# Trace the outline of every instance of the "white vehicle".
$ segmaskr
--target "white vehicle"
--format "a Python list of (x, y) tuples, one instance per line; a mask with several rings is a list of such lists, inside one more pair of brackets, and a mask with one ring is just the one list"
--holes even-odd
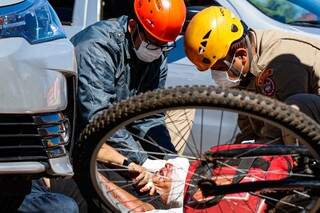
[[(248, 24), (252, 28), (266, 29), (270, 28), (279, 29), (297, 32), (313, 36), (318, 36), (320, 31), (319, 25), (315, 21), (320, 15), (320, 7), (317, 1), (307, 0), (302, 2), (298, 0), (273, 0), (269, 1), (259, 0), (185, 0), (188, 9), (187, 20), (186, 24), (195, 13), (202, 9), (211, 5), (215, 5), (224, 6), (230, 9)], [(62, 22), (64, 30), (69, 38), (87, 26), (101, 20), (121, 14), (126, 14), (130, 7), (128, 2), (133, 0), (49, 0), (59, 16)], [(176, 40), (176, 48), (170, 51), (168, 58), (168, 74), (166, 83), (166, 87), (181, 85), (210, 85), (214, 84), (210, 72), (199, 72), (191, 62), (185, 56), (183, 45), (183, 35)], [(268, 13), (272, 4), (283, 4), (278, 7), (292, 8), (291, 12), (296, 12), (291, 14), (287, 24), (283, 18), (280, 18), (278, 13)], [(237, 117), (224, 114), (225, 123), (231, 129), (235, 127)], [(314, 17), (312, 21), (299, 22), (300, 18), (304, 14), (309, 14), (309, 18)], [(219, 120), (221, 115), (217, 112), (214, 116)], [(198, 125), (199, 116), (196, 116), (195, 125)], [(212, 122), (212, 129), (217, 128), (216, 124)]]
[(66, 147), (72, 146), (75, 111), (74, 98), (76, 73), (75, 58), (72, 45), (66, 37), (62, 29), (59, 19), (47, 0), (2, 0), (0, 4), (0, 64), (1, 68), (0, 79), (0, 143), (0, 175), (19, 174), (30, 177), (49, 176), (73, 176), (73, 170)]
[[(107, 205), (109, 212), (131, 212), (137, 210), (136, 208), (131, 209), (126, 207), (113, 196), (114, 189), (108, 190), (101, 182), (100, 176), (96, 176), (100, 168), (97, 167), (96, 155), (101, 145), (109, 141), (108, 137), (112, 135), (118, 128), (122, 128), (136, 119), (146, 118), (152, 110), (156, 113), (162, 112), (166, 113), (171, 106), (168, 100), (172, 100), (174, 110), (179, 104), (175, 101), (180, 98), (181, 107), (186, 106), (194, 106), (190, 103), (186, 103), (187, 98), (184, 94), (180, 94), (178, 89), (168, 92), (178, 98), (176, 99), (165, 97), (162, 102), (158, 100), (155, 102), (164, 107), (159, 109), (149, 102), (142, 102), (147, 106), (153, 107), (151, 111), (147, 110), (141, 109), (141, 113), (137, 116), (135, 111), (129, 108), (135, 104), (142, 106), (141, 102), (135, 101), (125, 104), (122, 111), (121, 107), (116, 108), (120, 115), (126, 116), (123, 123), (115, 119), (109, 119), (107, 117), (115, 114), (112, 108), (106, 111), (102, 114), (104, 118), (98, 119), (91, 123), (91, 124), (84, 133), (81, 143), (83, 154), (79, 155), (80, 161), (86, 163), (79, 163), (80, 178), (82, 181), (81, 187), (85, 188), (86, 196), (93, 200), (93, 202), (102, 202)], [(192, 129), (192, 141), (191, 147), (195, 148), (194, 153), (205, 150), (212, 146), (214, 142), (218, 141), (227, 142), (229, 134), (233, 139), (236, 134), (237, 126), (236, 120), (238, 115), (236, 110), (232, 107), (239, 106), (247, 106), (248, 103), (256, 103), (252, 102), (238, 104), (237, 101), (252, 100), (246, 97), (240, 98), (237, 93), (229, 92), (224, 96), (220, 90), (215, 97), (213, 90), (207, 93), (200, 88), (194, 88), (192, 89), (181, 89), (181, 91), (190, 91), (195, 93), (184, 92), (190, 100), (198, 100), (197, 96), (203, 96), (203, 100), (213, 103), (217, 100), (221, 101), (223, 107), (229, 108), (229, 110), (215, 110), (217, 106), (205, 104), (209, 109), (200, 107), (195, 109), (197, 114)], [(112, 0), (101, 1), (97, 0), (51, 0), (64, 24), (64, 28), (70, 37), (88, 25), (103, 19), (102, 12), (104, 2), (115, 2)], [(177, 39), (177, 47), (169, 54), (169, 68), (167, 85), (184, 84), (212, 84), (210, 72), (201, 73), (196, 71), (193, 65), (186, 59), (184, 55), (182, 38)], [(228, 1), (217, 0), (211, 2), (220, 3), (225, 2), (232, 3), (240, 0)], [(133, 185), (131, 183), (123, 182), (125, 185), (123, 189), (127, 190), (127, 186)], [(280, 116), (271, 117), (269, 121), (276, 121)], [(223, 97), (238, 100), (236, 101), (226, 101)], [(144, 199), (147, 203), (155, 199), (151, 196), (151, 200)], [(254, 112), (254, 119), (258, 118), (258, 114)], [(271, 113), (265, 113), (262, 118), (264, 119), (266, 115), (271, 115)], [(248, 107), (253, 110), (258, 106)], [(243, 107), (239, 107), (240, 111), (245, 109)], [(248, 116), (248, 110), (243, 114)], [(195, 2), (203, 2), (200, 0), (195, 0)], [(126, 169), (120, 168), (119, 172)], [(273, 25), (265, 25), (267, 28)], [(116, 182), (122, 182), (116, 178)], [(130, 203), (129, 199), (124, 203)], [(241, 154), (234, 157), (236, 158), (242, 155)], [(292, 131), (298, 134), (299, 131)], [(298, 28), (291, 29), (297, 31)], [(198, 143), (201, 147), (196, 147)], [(130, 117), (131, 112), (134, 116)], [(226, 107), (227, 103), (231, 105)], [(113, 122), (104, 122), (108, 120)], [(104, 206), (99, 204), (100, 208)], [(288, 25), (289, 30), (292, 28)], [(225, 131), (219, 130), (223, 128)], [(120, 2), (123, 0), (116, 0)], [(292, 124), (295, 122), (288, 122)]]

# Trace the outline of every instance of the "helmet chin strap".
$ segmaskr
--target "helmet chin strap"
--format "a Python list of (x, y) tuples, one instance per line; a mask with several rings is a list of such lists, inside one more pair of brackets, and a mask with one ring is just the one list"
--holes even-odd
[[(232, 59), (231, 64), (229, 61), (225, 60), (224, 61), (224, 62), (229, 68), (226, 72), (227, 75), (229, 80), (233, 82), (235, 82), (240, 81), (241, 77), (241, 76), (245, 76), (247, 74), (243, 74), (243, 71), (244, 67), (242, 64), (241, 70), (238, 70), (238, 69), (234, 67), (235, 53)], [(236, 75), (236, 79), (230, 79), (229, 75), (228, 74), (230, 71), (235, 77)]]
[(251, 72), (252, 64), (251, 64), (253, 60), (253, 56), (252, 47), (248, 34), (246, 36), (245, 34), (245, 39), (248, 51), (249, 65), (249, 72)]
[[(252, 70), (253, 67), (256, 66), (253, 55), (253, 49), (249, 36), (249, 34), (246, 34), (245, 37), (246, 44), (248, 52), (249, 65), (249, 69), (248, 69), (252, 74), (256, 76), (255, 71)], [(243, 69), (244, 67), (242, 64), (241, 70), (238, 69), (234, 66), (235, 54), (232, 59), (231, 63), (225, 59), (224, 62), (229, 68), (230, 69), (226, 72), (231, 72), (235, 77), (236, 75), (238, 79), (236, 80), (240, 80), (242, 75), (243, 76), (245, 77), (247, 73), (243, 73)]]

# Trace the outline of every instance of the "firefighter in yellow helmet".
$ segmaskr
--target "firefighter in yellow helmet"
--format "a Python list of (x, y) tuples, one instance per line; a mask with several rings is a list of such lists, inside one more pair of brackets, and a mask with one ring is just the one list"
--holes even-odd
[[(188, 26), (185, 33), (185, 51), (187, 56), (196, 66), (200, 71), (211, 70), (213, 79), (218, 85), (226, 87), (237, 87), (241, 89), (245, 89), (266, 95), (294, 105), (320, 123), (320, 83), (319, 79), (320, 75), (320, 39), (315, 37), (309, 37), (294, 33), (271, 29), (269, 30), (258, 30), (248, 29), (244, 23), (229, 10), (222, 7), (212, 6), (201, 11), (193, 17)], [(255, 134), (256, 136), (256, 131), (250, 131), (254, 128), (250, 128), (246, 135)]]

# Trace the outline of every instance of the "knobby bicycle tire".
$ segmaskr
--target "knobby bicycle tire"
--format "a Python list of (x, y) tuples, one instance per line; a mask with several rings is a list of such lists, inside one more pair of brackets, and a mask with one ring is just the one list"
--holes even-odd
[[(304, 114), (289, 106), (276, 100), (261, 95), (246, 91), (242, 91), (235, 89), (230, 89), (226, 90), (222, 88), (202, 86), (185, 86), (154, 91), (145, 93), (120, 102), (105, 110), (95, 117), (85, 128), (81, 134), (77, 146), (74, 166), (75, 164), (76, 178), (86, 197), (90, 198), (96, 203), (103, 205), (91, 182), (90, 169), (90, 163), (94, 152), (99, 142), (106, 134), (121, 124), (123, 126), (128, 122), (139, 115), (153, 112), (162, 109), (176, 108), (178, 107), (205, 106), (214, 108), (240, 112), (267, 120), (275, 124), (295, 133), (299, 138), (305, 141), (311, 146), (313, 150), (319, 150), (320, 134), (320, 125)], [(113, 207), (108, 205), (103, 208), (114, 211)], [(318, 151), (315, 155), (320, 155)]]

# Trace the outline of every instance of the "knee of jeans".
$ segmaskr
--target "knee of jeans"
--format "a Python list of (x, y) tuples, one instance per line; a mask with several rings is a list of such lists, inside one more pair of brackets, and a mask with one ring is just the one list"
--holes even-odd
[(300, 105), (304, 104), (304, 105), (315, 99), (316, 96), (318, 99), (318, 96), (313, 94), (303, 93), (297, 93), (299, 94), (295, 94), (290, 96), (285, 99), (285, 103), (286, 103), (290, 105)]
[(289, 96), (289, 97), (285, 99), (285, 103), (289, 105), (294, 106), (295, 109), (297, 107), (298, 110), (301, 110), (301, 108), (304, 108), (306, 104), (305, 101), (307, 96), (305, 95), (307, 94), (294, 94), (296, 95)]
[(63, 212), (70, 213), (68, 212), (73, 213), (78, 213), (79, 211), (79, 209), (77, 203), (72, 198), (62, 195), (64, 200), (61, 205), (62, 205)]
[(300, 94), (297, 94), (290, 96), (285, 99), (285, 103), (289, 104), (293, 104), (297, 102), (298, 99), (299, 101)]
[(72, 198), (61, 194), (55, 193), (50, 193), (50, 195), (46, 198), (50, 198), (49, 199), (52, 206), (52, 209), (56, 209), (55, 213), (56, 212), (63, 213), (78, 213), (79, 211), (79, 209), (77, 203)]

